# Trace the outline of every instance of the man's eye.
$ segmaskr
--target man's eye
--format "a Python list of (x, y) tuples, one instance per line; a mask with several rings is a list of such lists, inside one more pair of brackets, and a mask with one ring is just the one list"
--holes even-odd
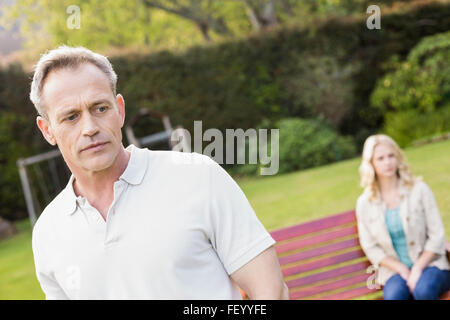
[(102, 113), (106, 111), (108, 107), (106, 106), (101, 106), (97, 108), (98, 111)]
[(72, 115), (66, 118), (66, 120), (72, 121), (76, 119), (77, 115), (75, 114)]

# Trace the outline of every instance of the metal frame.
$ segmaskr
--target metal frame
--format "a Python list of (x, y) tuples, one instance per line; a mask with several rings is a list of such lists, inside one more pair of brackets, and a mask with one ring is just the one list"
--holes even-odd
[[(55, 158), (61, 156), (59, 149), (50, 151), (30, 157), (24, 159), (20, 158), (16, 161), (18, 168), (22, 186), (24, 193), (26, 204), (30, 219), (31, 225), (33, 226), (37, 219), (35, 204), (37, 201), (29, 179), (27, 170), (27, 166), (41, 162), (46, 160), (50, 160)], [(53, 178), (57, 175), (55, 167), (51, 165), (50, 168)]]

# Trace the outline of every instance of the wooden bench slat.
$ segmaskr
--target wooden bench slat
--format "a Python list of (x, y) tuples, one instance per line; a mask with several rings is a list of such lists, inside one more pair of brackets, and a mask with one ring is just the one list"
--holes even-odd
[(334, 252), (341, 250), (359, 246), (359, 242), (357, 238), (346, 240), (328, 245), (301, 252), (295, 253), (294, 254), (279, 258), (280, 265), (285, 265), (290, 263), (308, 259), (319, 256), (329, 253)]
[(335, 290), (341, 288), (357, 284), (358, 283), (365, 282), (370, 275), (371, 274), (362, 273), (332, 282), (312, 287), (310, 287), (292, 292), (290, 294), (291, 299), (297, 299), (315, 295), (316, 294), (323, 293)]
[(345, 253), (325, 258), (311, 262), (303, 264), (288, 268), (282, 269), (282, 272), (285, 277), (317, 269), (352, 260), (363, 257), (365, 257), (363, 251), (360, 249), (352, 251)]
[(351, 235), (357, 235), (357, 229), (356, 225), (351, 227), (350, 227), (330, 232), (322, 234), (308, 238), (301, 239), (284, 244), (276, 246), (275, 247), (277, 253), (282, 253), (299, 249), (307, 247), (325, 242), (330, 241)]
[(371, 265), (369, 261), (365, 261), (363, 262), (359, 262), (349, 265), (318, 273), (314, 274), (304, 277), (297, 278), (292, 280), (286, 281), (286, 285), (290, 288), (293, 288), (302, 286), (329, 279), (335, 278), (360, 271), (365, 270)]
[(368, 294), (377, 292), (380, 290), (378, 289), (370, 289), (365, 285), (360, 287), (352, 289), (342, 292), (334, 294), (319, 298), (319, 300), (345, 300), (354, 298), (364, 296)]
[(350, 223), (356, 221), (354, 210), (342, 213), (328, 217), (296, 225), (291, 227), (287, 227), (270, 232), (275, 241), (280, 241), (313, 233), (343, 224)]

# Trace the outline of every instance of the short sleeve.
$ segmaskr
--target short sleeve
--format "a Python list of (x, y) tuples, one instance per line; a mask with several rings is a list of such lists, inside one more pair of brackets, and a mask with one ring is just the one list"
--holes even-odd
[(32, 236), (32, 248), (34, 259), (36, 274), (38, 280), (47, 300), (65, 300), (69, 299), (52, 274), (47, 268), (48, 258), (46, 252), (46, 247), (42, 243), (43, 239), (45, 241), (46, 234), (42, 232), (38, 226), (40, 221), (38, 220), (35, 225), (33, 229)]
[(210, 230), (209, 238), (228, 274), (231, 274), (246, 264), (266, 249), (273, 245), (275, 241), (267, 231), (257, 217), (249, 202), (243, 192), (237, 184), (222, 167), (212, 160), (209, 164), (210, 203), (208, 215)]

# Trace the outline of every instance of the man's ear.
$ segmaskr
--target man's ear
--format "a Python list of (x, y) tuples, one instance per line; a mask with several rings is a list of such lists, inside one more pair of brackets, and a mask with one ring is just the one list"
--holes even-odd
[(52, 146), (56, 145), (56, 140), (54, 136), (53, 137), (52, 129), (50, 125), (49, 120), (41, 116), (37, 116), (36, 120), (37, 124), (38, 127), (49, 144), (54, 145)]
[(119, 113), (121, 117), (121, 128), (123, 127), (125, 116), (125, 102), (121, 94), (117, 94), (116, 99), (116, 101), (118, 108)]

